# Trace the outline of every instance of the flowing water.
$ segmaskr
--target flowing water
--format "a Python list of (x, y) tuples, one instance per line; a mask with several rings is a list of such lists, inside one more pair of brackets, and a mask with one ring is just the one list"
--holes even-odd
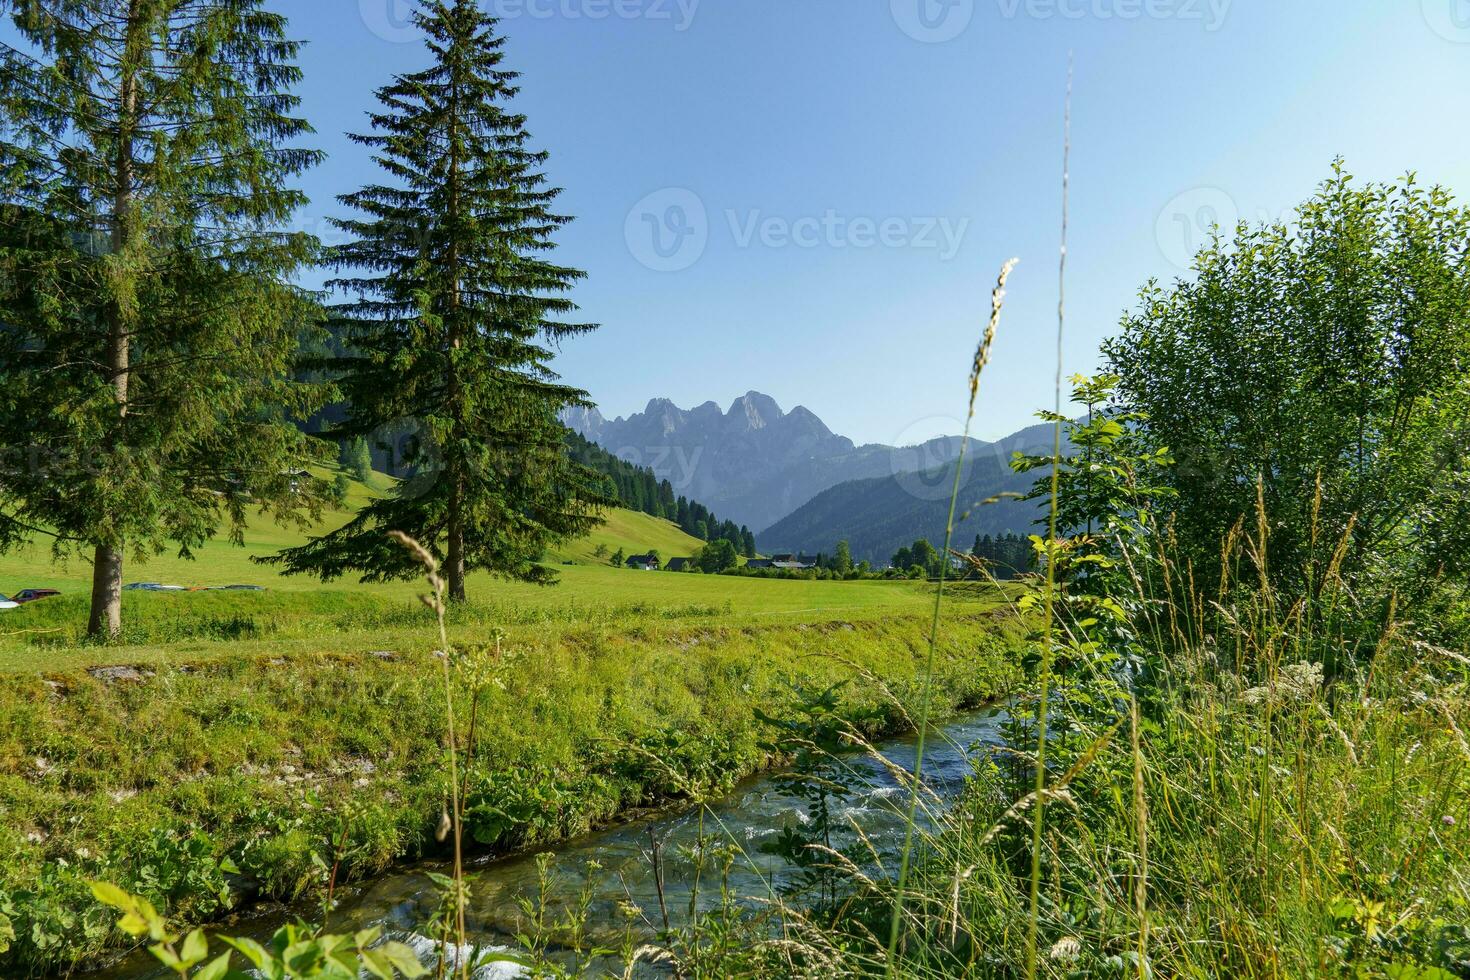
[[(761, 844), (808, 818), (806, 802), (792, 794), (778, 776), (766, 775), (743, 781), (729, 796), (705, 806), (648, 816), (544, 850), (552, 853), (550, 905), (552, 922), (585, 890), (591, 895), (586, 934), (595, 945), (617, 948), (631, 922), (642, 940), (652, 939), (663, 921), (651, 854), (653, 840), (661, 842), (665, 906), (674, 928), (685, 922), (695, 885), (696, 851), (701, 839), (708, 845), (735, 844), (740, 850), (727, 882), (734, 894), (758, 901), (791, 882), (797, 870), (778, 858), (761, 852)], [(439, 892), (430, 875), (449, 873), (443, 863), (423, 863), (345, 890), (328, 925), (331, 932), (342, 933), (377, 926), (429, 956), (435, 945), (422, 932), (439, 905)], [(481, 949), (514, 950), (525, 919), (520, 900), (541, 894), (540, 872), (535, 854), (468, 862), (472, 893), (467, 919), (471, 943)], [(902, 846), (908, 796), (883, 764), (856, 754), (844, 760), (840, 780), (852, 791), (834, 805), (835, 824), (856, 823), (881, 854), (895, 854)], [(973, 765), (995, 741), (1003, 715), (987, 709), (961, 715), (938, 727), (926, 746), (924, 780), (942, 800), (952, 799), (963, 787)], [(95, 976), (109, 980), (141, 980), (171, 976), (141, 954)], [(264, 939), (291, 915), (277, 908), (261, 911), (236, 924), (229, 932)], [(911, 736), (882, 744), (879, 751), (894, 765), (912, 772), (917, 741)], [(720, 877), (706, 860), (697, 905), (706, 910), (720, 903)], [(475, 975), (481, 980), (518, 975), (512, 966), (487, 966)], [(628, 910), (634, 906), (642, 915), (630, 920)]]

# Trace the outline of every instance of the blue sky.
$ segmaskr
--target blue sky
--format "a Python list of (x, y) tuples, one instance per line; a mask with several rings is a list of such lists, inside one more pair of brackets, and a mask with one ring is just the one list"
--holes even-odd
[[(566, 380), (588, 389), (609, 416), (640, 410), (655, 395), (686, 406), (761, 389), (788, 408), (801, 403), (857, 441), (910, 442), (959, 427), (968, 365), (998, 265), (1019, 255), (993, 364), (983, 384), (977, 434), (996, 437), (1020, 427), (1052, 397), (1063, 92), (1068, 50), (1076, 52), (1066, 370), (1092, 370), (1098, 346), (1147, 278), (1176, 276), (1209, 219), (1278, 217), (1310, 193), (1339, 153), (1360, 178), (1393, 179), (1407, 170), (1470, 194), (1470, 127), (1461, 108), (1470, 80), (1470, 0), (593, 0), (485, 0), (503, 15), (511, 65), (524, 72), (521, 106), (575, 223), (563, 233), (560, 259), (589, 271), (575, 298), (602, 331), (569, 343), (557, 363)], [(361, 127), (375, 87), (423, 62), (419, 41), (404, 25), (407, 0), (275, 0), (306, 41), (304, 106), (331, 158), (304, 181), (314, 203), (302, 222), (325, 235), (334, 195), (378, 176), (342, 130)]]

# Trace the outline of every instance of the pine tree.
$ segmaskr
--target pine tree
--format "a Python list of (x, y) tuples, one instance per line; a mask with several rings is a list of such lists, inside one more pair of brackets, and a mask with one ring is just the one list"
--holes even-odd
[(340, 463), (360, 482), (367, 482), (372, 474), (372, 455), (366, 439), (361, 436), (357, 436), (343, 442), (339, 459)]
[(313, 573), (329, 579), (354, 569), (369, 582), (418, 574), (411, 558), (383, 536), (388, 529), (404, 531), (442, 552), (450, 599), (464, 600), (466, 574), (475, 568), (526, 581), (551, 583), (556, 575), (538, 563), (548, 545), (584, 534), (598, 522), (594, 508), (610, 504), (598, 475), (569, 459), (558, 414), (565, 406), (590, 406), (584, 391), (562, 385), (549, 366), (552, 344), (595, 328), (560, 320), (577, 309), (565, 294), (584, 273), (549, 262), (553, 233), (571, 220), (551, 210), (560, 190), (547, 187), (541, 169), (547, 154), (530, 150), (525, 117), (510, 110), (518, 75), (501, 67), (503, 38), (473, 0), (435, 0), (413, 15), (426, 40), (432, 64), (381, 89), (371, 133), (352, 138), (371, 148), (393, 184), (368, 186), (341, 199), (360, 216), (338, 224), (352, 239), (331, 256), (339, 267), (356, 273), (329, 284), (352, 298), (332, 310), (357, 353), (335, 364), (351, 408), (336, 435), (363, 435), (398, 419), (417, 419), (424, 443), (410, 461), (418, 474), (396, 495), (374, 502), (343, 529), (277, 556), (287, 573)]
[(831, 570), (838, 575), (845, 578), (850, 574), (853, 568), (853, 561), (849, 542), (844, 540), (838, 542), (831, 566)]
[(297, 44), (286, 37), (286, 20), (259, 0), (28, 0), (7, 6), (26, 49), (0, 46), (0, 405), (7, 455), (32, 461), (0, 476), (7, 502), (0, 543), (48, 534), (58, 554), (90, 557), (94, 572), (89, 630), (95, 635), (120, 631), (124, 557), (157, 554), (171, 544), (185, 557), (224, 527), (240, 541), (248, 506), (262, 506), (283, 521), (317, 516), (331, 486), (298, 478), (311, 452), (288, 416), (305, 417), (316, 405), (310, 386), (291, 380), (298, 337), (315, 320), (314, 304), (288, 283), (315, 247), (309, 236), (277, 232), (306, 201), (291, 180), (318, 160), (318, 153), (298, 147), (311, 128), (294, 116)]

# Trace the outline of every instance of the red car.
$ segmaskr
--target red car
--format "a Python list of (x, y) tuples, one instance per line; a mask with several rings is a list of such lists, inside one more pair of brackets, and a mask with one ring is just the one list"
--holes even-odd
[(18, 593), (12, 597), (13, 601), (20, 604), (24, 604), (61, 595), (58, 590), (46, 589), (27, 589)]

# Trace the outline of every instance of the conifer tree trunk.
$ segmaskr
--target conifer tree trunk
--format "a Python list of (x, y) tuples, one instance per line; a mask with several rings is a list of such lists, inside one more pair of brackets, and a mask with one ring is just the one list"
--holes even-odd
[[(124, 53), (118, 91), (118, 137), (115, 167), (111, 243), (113, 258), (121, 260), (131, 244), (134, 166), (132, 142), (137, 98), (135, 60), (141, 28), (137, 0), (129, 0)], [(121, 594), (125, 543), (103, 541), (96, 545), (88, 634), (115, 636), (121, 631)], [(117, 296), (108, 309), (108, 348), (105, 361), (108, 370), (119, 422), (125, 420), (128, 413), (130, 358), (129, 313)]]
[(95, 551), (93, 585), (88, 632), (94, 636), (115, 636), (121, 631), (121, 591), (123, 568), (123, 554), (121, 549), (99, 544)]
[(465, 537), (463, 515), (463, 481), (456, 478), (451, 497), (448, 522), (447, 561), (448, 594), (451, 602), (461, 603), (467, 600), (466, 583)]
[(461, 603), (467, 600), (464, 516), (465, 496), (464, 461), (460, 452), (465, 412), (464, 397), (457, 360), (463, 345), (461, 318), (461, 268), (458, 233), (463, 226), (459, 190), (461, 174), (461, 149), (459, 87), (457, 75), (451, 75), (449, 144), (450, 160), (448, 179), (449, 212), (448, 223), (457, 231), (450, 243), (448, 258), (449, 286), (450, 401), (453, 413), (452, 438), (453, 445), (449, 454), (450, 484), (447, 554), (449, 596), (450, 602)]

